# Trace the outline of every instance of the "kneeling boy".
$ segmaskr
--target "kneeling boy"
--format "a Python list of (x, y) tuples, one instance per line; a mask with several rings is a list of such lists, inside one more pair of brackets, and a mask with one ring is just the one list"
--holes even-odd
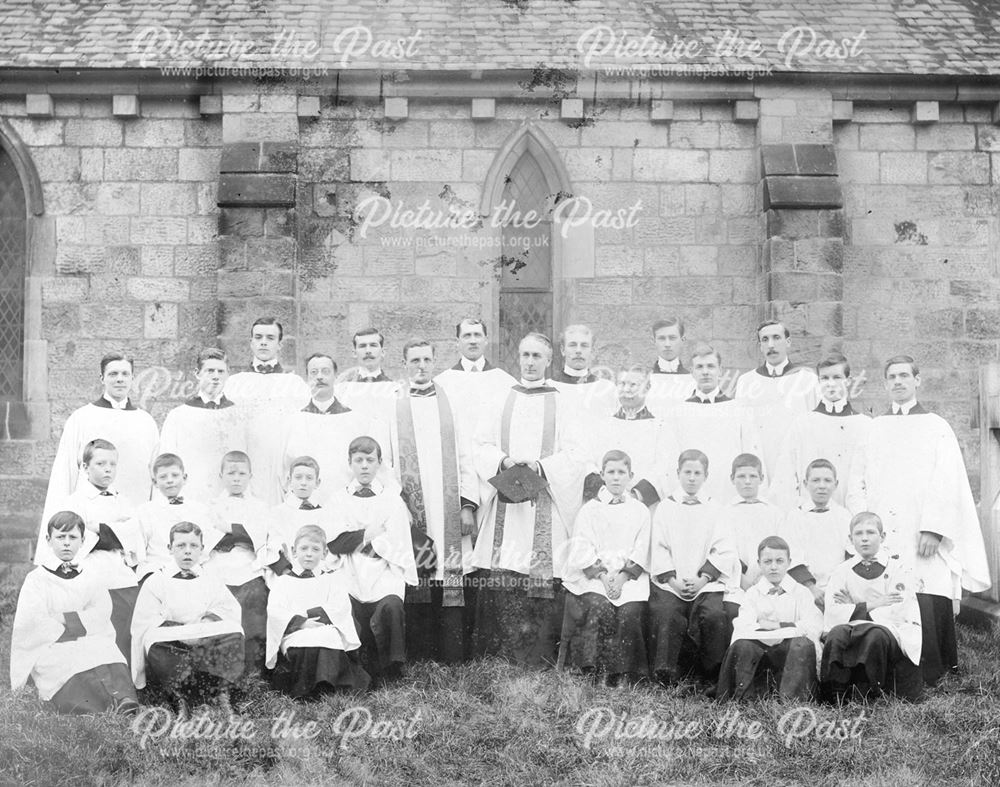
[(10, 660), (11, 684), (15, 692), (31, 678), (42, 701), (49, 701), (57, 711), (67, 713), (97, 713), (112, 709), (128, 712), (139, 710), (135, 692), (124, 657), (116, 644), (111, 618), (112, 602), (102, 578), (92, 571), (81, 572), (75, 562), (85, 536), (85, 526), (82, 518), (74, 512), (64, 511), (55, 514), (47, 524), (47, 554), (40, 565), (28, 574), (20, 591), (13, 625)]
[(132, 624), (132, 668), (136, 688), (144, 688), (147, 681), (165, 689), (182, 712), (187, 699), (218, 692), (224, 705), (228, 703), (228, 689), (243, 673), (245, 655), (239, 603), (220, 579), (203, 572), (200, 564), (204, 548), (201, 529), (192, 522), (179, 522), (169, 529), (169, 548), (176, 566), (157, 570), (143, 583), (138, 596)]
[(718, 699), (751, 699), (766, 693), (768, 671), (772, 672), (777, 681), (779, 698), (799, 701), (811, 698), (817, 678), (817, 653), (823, 621), (810, 592), (788, 575), (790, 553), (788, 543), (775, 535), (762, 540), (758, 548), (759, 580), (746, 590), (734, 628), (733, 639), (723, 662), (716, 694)]
[(370, 677), (359, 664), (357, 651), (360, 646), (352, 615), (351, 603), (342, 571), (324, 572), (323, 563), (327, 555), (326, 535), (323, 529), (314, 525), (306, 525), (297, 532), (291, 549), (293, 566), (290, 571), (274, 580), (268, 603), (267, 667), (275, 670), (273, 677), (276, 687), (297, 699), (346, 690), (364, 690), (369, 685)]

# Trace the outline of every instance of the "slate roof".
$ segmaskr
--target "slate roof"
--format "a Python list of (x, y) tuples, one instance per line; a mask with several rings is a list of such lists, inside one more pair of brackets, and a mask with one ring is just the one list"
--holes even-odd
[[(744, 40), (760, 39), (763, 51), (757, 62), (783, 72), (975, 75), (1000, 75), (1000, 4), (995, 0), (619, 0), (237, 0), (0, 0), (0, 67), (123, 68), (196, 65), (317, 65), (336, 69), (481, 70), (551, 67), (588, 71), (577, 43), (582, 35), (602, 24), (635, 47), (649, 33), (653, 46), (700, 41), (698, 48), (676, 62), (721, 62), (712, 51), (727, 31), (737, 31)], [(809, 42), (809, 28), (824, 39), (851, 40), (865, 31), (853, 55), (844, 59), (820, 59), (813, 50), (787, 63), (778, 46), (784, 32), (804, 27), (802, 43)], [(401, 60), (368, 49), (342, 62), (337, 47), (338, 35), (355, 26), (365, 27), (379, 41), (418, 38)], [(635, 55), (615, 59), (610, 53), (591, 60), (589, 67), (670, 62), (670, 58)], [(283, 30), (301, 44), (313, 42), (319, 52), (313, 55), (270, 49)], [(176, 56), (161, 44), (186, 40), (193, 47), (201, 38), (203, 49)], [(151, 51), (136, 43), (143, 31), (156, 42)], [(234, 57), (231, 50), (249, 44), (252, 50)], [(752, 61), (729, 57), (730, 64)]]

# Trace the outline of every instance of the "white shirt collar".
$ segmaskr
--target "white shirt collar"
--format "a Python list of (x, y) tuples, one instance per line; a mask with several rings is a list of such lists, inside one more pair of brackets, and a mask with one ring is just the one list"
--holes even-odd
[(657, 365), (660, 371), (667, 373), (675, 373), (678, 371), (680, 363), (680, 358), (678, 357), (671, 361), (665, 360), (659, 356), (657, 360)]
[(780, 365), (773, 366), (765, 361), (765, 365), (769, 375), (779, 376), (784, 373), (784, 371), (790, 363), (789, 359), (786, 358)]
[(277, 358), (273, 359), (269, 361), (262, 361), (255, 358), (252, 363), (253, 368), (265, 367), (272, 368), (276, 366), (279, 362)]
[(200, 564), (196, 564), (187, 569), (183, 569), (174, 562), (173, 566), (169, 566), (166, 571), (170, 577), (174, 577), (178, 573), (182, 571), (189, 571), (197, 577), (201, 576), (204, 567)]
[(700, 391), (700, 389), (696, 389), (695, 394), (701, 401), (709, 401), (714, 403), (717, 398), (721, 395), (721, 390), (719, 386), (717, 386), (707, 394)]
[(474, 370), (479, 372), (484, 371), (485, 365), (485, 356), (482, 356), (474, 362), (467, 359), (463, 355), (460, 359), (460, 365), (464, 371), (469, 372)]
[(840, 413), (848, 403), (848, 399), (846, 397), (839, 400), (832, 402), (824, 398), (820, 400), (827, 412)]
[(112, 496), (118, 495), (113, 486), (114, 485), (109, 485), (105, 491), (97, 487), (85, 477), (81, 477), (79, 488), (83, 491), (87, 498), (91, 499), (100, 496), (103, 491), (110, 492)]
[(206, 404), (210, 402), (216, 404), (217, 406), (221, 404), (222, 392), (217, 397), (213, 398), (208, 398), (203, 392), (199, 392), (198, 397)]
[(578, 378), (583, 378), (587, 377), (590, 373), (590, 369), (579, 370), (575, 370), (567, 366), (564, 366), (564, 374), (571, 377)]
[(335, 395), (331, 399), (324, 403), (320, 402), (313, 398), (310, 400), (314, 407), (320, 411), (324, 413), (334, 406), (337, 400)]
[[(778, 586), (782, 588), (786, 593), (790, 593), (794, 592), (798, 583), (786, 573)], [(769, 591), (773, 586), (771, 582), (763, 575), (757, 581), (756, 586), (762, 595), (767, 595)]]
[(426, 390), (434, 386), (434, 382), (433, 379), (423, 384), (418, 384), (410, 382), (408, 383), (409, 389), (421, 391)]
[(293, 493), (290, 492), (286, 494), (285, 503), (292, 508), (299, 508), (302, 503), (305, 502), (315, 505), (317, 505), (311, 496), (304, 500), (298, 497)]
[(908, 414), (911, 409), (916, 406), (917, 402), (916, 398), (913, 398), (902, 404), (892, 403), (892, 411), (895, 415), (902, 411), (903, 414)]
[(120, 402), (115, 400), (106, 394), (101, 397), (108, 402), (113, 409), (120, 410), (125, 410), (128, 404), (128, 400), (127, 396)]
[(374, 371), (370, 371), (360, 366), (358, 374), (358, 379), (367, 379), (376, 378), (382, 375), (382, 369), (380, 368)]
[[(377, 479), (373, 479), (370, 485), (370, 489), (378, 496), (384, 491), (384, 485)], [(352, 495), (362, 487), (360, 483), (357, 479), (353, 479), (346, 487), (347, 492)]]
[(544, 387), (548, 383), (547, 379), (543, 378), (538, 380), (532, 381), (527, 381), (521, 378), (519, 383), (522, 387), (530, 389)]

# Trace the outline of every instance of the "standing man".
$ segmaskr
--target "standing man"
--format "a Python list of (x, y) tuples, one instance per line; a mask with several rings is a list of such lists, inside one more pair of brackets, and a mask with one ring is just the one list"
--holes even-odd
[(210, 348), (200, 351), (197, 359), (196, 374), (198, 393), (168, 413), (163, 425), (158, 453), (172, 453), (181, 457), (188, 475), (186, 493), (201, 501), (214, 500), (222, 492), (219, 469), (223, 456), (230, 451), (246, 451), (246, 435), (233, 406), (223, 392), (229, 373), (227, 356), (221, 349)]
[(358, 330), (353, 337), (354, 352), (359, 367), (353, 371), (353, 378), (342, 383), (340, 395), (345, 404), (356, 410), (363, 410), (374, 415), (382, 413), (387, 405), (396, 398), (400, 386), (383, 371), (382, 366), (385, 356), (384, 337), (380, 330), (373, 327)]
[(987, 590), (991, 584), (979, 520), (958, 441), (949, 424), (938, 415), (927, 412), (916, 398), (921, 381), (918, 367), (912, 356), (900, 355), (889, 359), (884, 366), (884, 380), (893, 404), (885, 414), (875, 418), (851, 468), (847, 504), (852, 514), (870, 510), (883, 520), (886, 547), (914, 567), (923, 636), (920, 663), (925, 683), (932, 686), (943, 674), (958, 667), (953, 603), (961, 600), (963, 588), (973, 593)]
[(685, 342), (685, 329), (682, 320), (676, 317), (668, 317), (655, 322), (652, 327), (652, 334), (657, 350), (657, 358), (652, 367), (650, 398), (650, 404), (654, 412), (660, 414), (675, 404), (685, 400), (693, 394), (695, 386), (689, 370), (684, 367), (680, 355)]
[(157, 453), (160, 432), (150, 413), (136, 407), (129, 399), (134, 373), (133, 359), (122, 352), (110, 352), (100, 360), (101, 397), (71, 413), (64, 426), (53, 463), (43, 512), (42, 529), (68, 496), (76, 490), (83, 450), (92, 439), (104, 439), (114, 444), (118, 451), (117, 489), (133, 508), (149, 500), (151, 491), (150, 466)]
[(484, 355), (487, 338), (486, 324), (477, 317), (465, 317), (456, 326), (456, 338), (460, 356), (459, 361), (453, 366), (439, 373), (435, 378), (435, 383), (448, 392), (452, 406), (470, 435), (474, 430), (480, 403), (491, 396), (495, 391), (508, 388), (516, 383), (513, 377), (503, 370), (492, 365)]
[[(301, 411), (293, 414), (288, 419), (287, 434), (279, 467), (281, 475), (273, 480), (280, 487), (288, 477), (292, 461), (301, 456), (311, 456), (317, 460), (322, 471), (324, 482), (315, 495), (319, 503), (326, 504), (331, 495), (349, 484), (353, 477), (349, 464), (345, 462), (349, 445), (356, 437), (368, 435), (376, 439), (380, 445), (388, 445), (386, 428), (366, 413), (353, 410), (342, 403), (336, 395), (335, 383), (338, 367), (331, 355), (319, 352), (311, 355), (306, 362), (306, 374), (311, 393), (310, 401)], [(391, 484), (391, 470), (384, 461), (378, 477), (381, 482)]]
[(721, 354), (708, 344), (699, 344), (692, 351), (691, 363), (697, 388), (694, 394), (671, 410), (665, 418), (668, 432), (672, 437), (672, 448), (668, 454), (675, 456), (686, 450), (695, 449), (705, 454), (709, 462), (707, 476), (701, 492), (722, 505), (732, 497), (732, 487), (728, 473), (734, 459), (740, 454), (747, 453), (758, 455), (757, 432), (754, 425), (752, 411), (740, 402), (732, 400), (720, 391), (721, 369)]
[(473, 566), (488, 570), (482, 575), (476, 608), (476, 655), (499, 655), (524, 665), (539, 667), (555, 664), (557, 640), (562, 621), (561, 588), (565, 548), (581, 498), (586, 458), (579, 416), (567, 398), (545, 378), (552, 359), (552, 342), (542, 334), (530, 333), (519, 344), (520, 382), (484, 404), (475, 439), (475, 463), (480, 479), (492, 479), (500, 474), (497, 484), (511, 492), (503, 481), (514, 467), (525, 476), (524, 485), (534, 473), (541, 489), (515, 503), (491, 484), (481, 484), (481, 526), (473, 556)]
[(299, 376), (285, 371), (280, 360), (280, 352), (283, 339), (283, 326), (273, 317), (259, 317), (251, 325), (250, 344), (253, 358), (249, 370), (231, 375), (224, 386), (225, 393), (235, 404), (246, 435), (247, 452), (251, 459), (254, 472), (252, 487), (254, 495), (270, 506), (281, 502), (273, 480), (280, 471), (279, 457), (284, 436), (287, 417), (302, 408), (309, 400), (309, 388)]
[(471, 571), (472, 543), (478, 497), (478, 481), (472, 461), (470, 435), (464, 433), (446, 391), (433, 383), (434, 349), (426, 339), (410, 339), (403, 348), (409, 389), (394, 402), (389, 418), (394, 472), (410, 514), (419, 584), (406, 590), (405, 606), (407, 653), (412, 660), (431, 659), (447, 663), (464, 662), (475, 611), (466, 596), (463, 577)]
[(764, 357), (764, 363), (754, 370), (742, 374), (737, 381), (735, 398), (743, 404), (753, 409), (756, 423), (759, 432), (760, 454), (766, 478), (772, 478), (780, 451), (792, 421), (797, 414), (813, 410), (818, 402), (818, 380), (811, 368), (792, 363), (789, 358), (791, 343), (789, 331), (780, 321), (770, 320), (759, 325), (757, 332), (760, 351)]
[(612, 415), (616, 409), (615, 385), (612, 381), (601, 378), (594, 374), (590, 368), (593, 351), (593, 335), (590, 328), (581, 324), (575, 324), (567, 327), (563, 332), (561, 339), (561, 350), (564, 360), (564, 369), (551, 375), (554, 387), (572, 398), (576, 407), (600, 416)]

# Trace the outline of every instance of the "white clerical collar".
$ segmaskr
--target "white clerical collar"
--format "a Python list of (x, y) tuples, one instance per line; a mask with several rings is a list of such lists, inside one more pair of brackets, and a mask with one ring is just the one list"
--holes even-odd
[[(356, 479), (353, 479), (346, 487), (347, 492), (352, 495), (364, 486)], [(380, 495), (384, 489), (384, 485), (377, 479), (373, 479), (369, 486), (369, 487), (376, 495)]]
[(678, 357), (672, 360), (666, 360), (658, 356), (657, 363), (658, 368), (661, 372), (668, 373), (677, 373), (680, 365), (680, 358)]
[(770, 590), (775, 587), (779, 587), (786, 593), (793, 593), (798, 583), (786, 573), (779, 584), (776, 586), (771, 583), (765, 576), (761, 576), (756, 584), (761, 595), (768, 595)]
[(128, 398), (126, 397), (120, 401), (115, 400), (106, 394), (101, 397), (109, 403), (112, 408), (116, 410), (126, 410), (128, 405)]
[(786, 358), (781, 364), (774, 366), (766, 362), (764, 363), (769, 376), (781, 376), (790, 363), (789, 359)]
[(290, 507), (298, 509), (303, 503), (305, 503), (319, 507), (313, 500), (311, 496), (305, 499), (300, 498), (290, 491), (285, 498), (285, 504)]
[(574, 370), (567, 366), (564, 366), (564, 374), (571, 377), (578, 378), (583, 378), (587, 377), (590, 373), (589, 369), (579, 370)]
[(380, 368), (374, 371), (369, 371), (363, 368), (359, 368), (358, 379), (364, 380), (369, 379), (374, 379), (382, 376), (382, 369)]
[(482, 372), (485, 368), (485, 356), (480, 356), (480, 358), (475, 361), (471, 361), (463, 356), (460, 359), (460, 364), (463, 370), (467, 372), (475, 371)]
[(848, 401), (846, 397), (839, 400), (832, 402), (824, 398), (821, 400), (825, 410), (829, 413), (834, 413), (838, 414), (842, 412)]
[(410, 390), (423, 391), (433, 387), (434, 383), (432, 379), (427, 382), (422, 384), (417, 384), (410, 381), (409, 385)]
[(222, 394), (221, 393), (215, 398), (208, 398), (203, 392), (199, 392), (198, 396), (204, 404), (212, 403), (218, 407), (221, 403)]
[(544, 387), (548, 381), (544, 378), (540, 378), (542, 379), (532, 381), (528, 381), (523, 378), (521, 378), (519, 383), (521, 387), (529, 389), (536, 388)]
[(86, 478), (82, 478), (80, 485), (87, 498), (95, 498), (101, 496), (103, 492), (108, 492), (113, 497), (117, 494), (110, 484), (106, 489), (101, 489), (95, 485)]
[(699, 390), (695, 390), (695, 395), (703, 402), (707, 402), (714, 403), (721, 394), (720, 387), (717, 385), (712, 391), (705, 393)]
[(917, 401), (916, 398), (912, 398), (903, 404), (893, 403), (892, 406), (892, 410), (893, 414), (898, 414), (901, 412), (905, 415), (907, 415), (911, 409), (917, 405)]
[(323, 413), (327, 412), (331, 408), (333, 407), (336, 402), (336, 396), (332, 396), (331, 399), (324, 403), (322, 403), (315, 399), (311, 399), (311, 402), (316, 409)]

